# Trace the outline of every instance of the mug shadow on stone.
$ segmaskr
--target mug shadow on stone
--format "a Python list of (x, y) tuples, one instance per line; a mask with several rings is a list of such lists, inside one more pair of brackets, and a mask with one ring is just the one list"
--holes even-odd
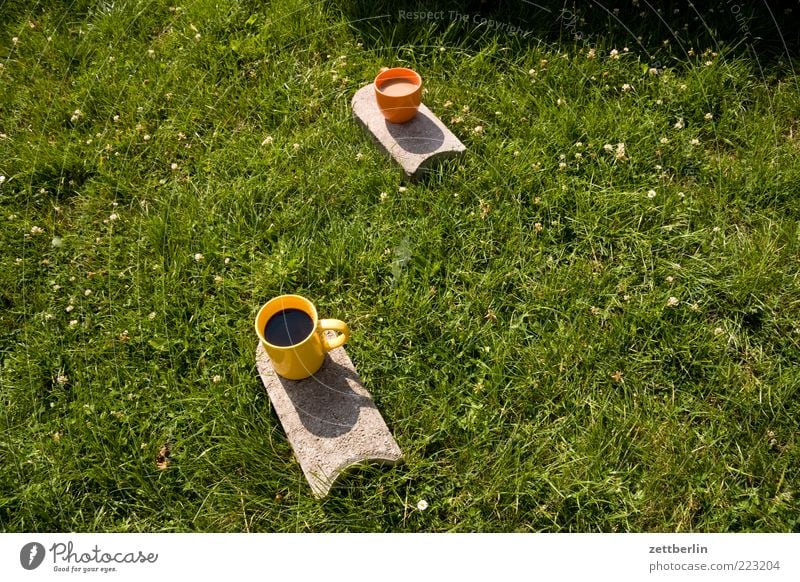
[(426, 154), (438, 150), (444, 142), (444, 134), (434, 121), (422, 111), (418, 111), (414, 118), (404, 124), (396, 124), (386, 121), (387, 130), (399, 147), (410, 153), (417, 154)]
[(358, 383), (358, 377), (349, 369), (333, 361), (327, 354), (322, 367), (313, 377), (297, 381), (277, 377), (296, 410), (299, 418), (305, 428), (317, 437), (332, 438), (341, 436), (349, 432), (357, 422), (362, 408), (376, 408), (373, 400), (357, 393), (351, 388), (348, 379)]

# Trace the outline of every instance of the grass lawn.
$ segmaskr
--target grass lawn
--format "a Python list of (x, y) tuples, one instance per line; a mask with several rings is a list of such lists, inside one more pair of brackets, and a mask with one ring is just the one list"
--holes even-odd
[[(515, 33), (509, 26), (531, 29), (516, 12), (490, 12), (478, 2), (454, 15), (407, 17), (395, 3), (210, 1), (0, 2), (0, 385), (0, 531), (723, 531), (800, 531), (800, 96), (790, 61), (762, 61), (734, 42), (697, 41), (676, 24), (673, 32), (659, 31), (660, 15), (620, 16), (628, 26), (602, 34), (615, 14), (588, 9), (571, 19), (557, 7), (535, 16), (557, 36)], [(313, 499), (255, 369), (253, 319), (263, 302), (280, 293), (299, 293), (315, 301), (321, 316), (344, 319), (353, 331), (348, 351), (406, 457), (400, 466), (352, 470), (323, 501)], [(414, 67), (426, 82), (424, 101), (468, 147), (467, 154), (417, 183), (404, 183), (397, 167), (377, 150), (350, 116), (350, 98), (384, 66)]]

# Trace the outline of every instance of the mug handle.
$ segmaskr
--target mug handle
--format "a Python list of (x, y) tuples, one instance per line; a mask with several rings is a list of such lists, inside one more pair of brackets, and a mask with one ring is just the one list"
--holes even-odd
[[(336, 319), (323, 319), (319, 321), (319, 326), (321, 334), (323, 349), (327, 352), (342, 346), (349, 340), (350, 334), (348, 325), (343, 321)], [(329, 330), (340, 332), (338, 336), (332, 340), (329, 340), (323, 332)]]

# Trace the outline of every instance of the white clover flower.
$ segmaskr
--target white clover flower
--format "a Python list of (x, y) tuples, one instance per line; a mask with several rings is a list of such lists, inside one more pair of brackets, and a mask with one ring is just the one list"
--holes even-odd
[(382, 203), (388, 199), (388, 193), (386, 192), (381, 192), (380, 195), (380, 199)]
[(143, 140), (145, 141), (149, 141), (151, 138), (152, 137), (148, 134), (146, 134), (143, 136)]
[(651, 189), (647, 193), (648, 200), (653, 198), (657, 195), (656, 191)]
[(607, 152), (607, 153), (611, 153), (614, 151), (614, 147), (612, 144), (608, 144), (608, 143), (603, 146), (603, 150)]
[(704, 117), (705, 119), (711, 121), (709, 120), (713, 120), (713, 114), (709, 112), (704, 115)]
[(119, 219), (119, 217), (116, 213), (113, 213), (109, 216), (109, 220), (113, 222)]
[(200, 253), (197, 253), (194, 255), (194, 259), (196, 262), (200, 262), (204, 260), (204, 256)]
[(88, 297), (88, 296), (92, 295), (93, 291), (91, 289), (87, 289), (84, 291), (84, 295)]
[(662, 144), (667, 144), (669, 143), (669, 139), (665, 137), (663, 137), (658, 141)]
[(630, 84), (626, 83), (622, 85), (622, 91), (625, 92), (630, 92), (633, 88)]
[(473, 129), (474, 134), (475, 133), (479, 133), (477, 134), (483, 133), (484, 128), (480, 124)]
[(619, 59), (619, 51), (616, 49), (612, 49), (610, 52), (610, 58), (614, 59), (615, 60)]
[(698, 145), (700, 144), (700, 140), (696, 138), (694, 138), (689, 141), (690, 145)]
[(150, 320), (154, 320), (156, 318), (156, 314), (155, 312), (151, 312), (148, 316), (149, 321)]
[(38, 235), (44, 232), (44, 231), (41, 227), (37, 226), (33, 226), (30, 230), (30, 234), (34, 236)]
[(68, 314), (74, 310), (74, 305), (70, 304), (65, 308), (65, 310)]
[(272, 144), (274, 140), (272, 136), (269, 135), (264, 138), (265, 139), (261, 142), (261, 146), (271, 145)]
[(0, 175), (0, 184), (3, 184), (6, 180), (6, 176), (4, 175)]
[(417, 509), (420, 511), (425, 511), (429, 506), (428, 502), (426, 500), (422, 499), (418, 501), (417, 505)]
[(355, 157), (356, 161), (360, 161), (363, 159), (364, 155), (360, 152), (358, 152)]
[(217, 383), (221, 382), (222, 378), (220, 375), (215, 375), (214, 377), (213, 375), (212, 381), (213, 383)]
[(293, 143), (293, 146), (292, 146), (295, 151), (299, 150), (301, 146), (300, 145), (299, 143)]
[(621, 160), (627, 159), (626, 158), (626, 152), (625, 145), (622, 141), (616, 145), (615, 155), (616, 159)]
[(216, 283), (220, 283), (223, 281), (223, 277), (219, 275), (215, 275), (214, 280)]
[(399, 186), (398, 188), (398, 192), (401, 193), (406, 192), (407, 188), (408, 187), (403, 186)]
[(683, 129), (685, 126), (684, 120), (683, 118), (679, 118), (673, 126), (674, 129)]
[(229, 264), (231, 260), (230, 257), (226, 257), (224, 260), (224, 264), (227, 265)]
[(558, 168), (559, 166), (559, 170), (563, 171), (567, 168), (567, 164), (564, 162), (560, 162)]
[(668, 298), (667, 302), (667, 306), (669, 307), (673, 307), (677, 306), (680, 302), (676, 297), (672, 296)]
[(73, 320), (75, 319), (71, 320), (70, 319), (69, 325), (72, 327), (76, 326), (78, 324), (78, 320)]
[(173, 162), (170, 166), (171, 170), (176, 171), (178, 168), (179, 167), (177, 163)]

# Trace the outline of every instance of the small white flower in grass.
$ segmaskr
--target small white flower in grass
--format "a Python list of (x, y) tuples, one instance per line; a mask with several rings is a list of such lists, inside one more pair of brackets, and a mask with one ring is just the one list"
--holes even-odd
[(578, 152), (577, 151), (574, 155), (575, 159), (580, 160), (582, 157), (582, 153)]
[(49, 312), (44, 314), (44, 319), (47, 320), (51, 320), (55, 318), (55, 317), (51, 312), (50, 314)]
[(264, 139), (261, 143), (261, 146), (271, 145), (273, 142), (273, 137), (268, 135)]
[(669, 139), (665, 137), (663, 137), (658, 141), (662, 144), (667, 144), (669, 143)]
[(73, 311), (74, 309), (74, 305), (70, 304), (65, 309), (66, 312), (69, 313)]
[(666, 278), (666, 282), (670, 284), (672, 284), (674, 280), (674, 277), (672, 276), (667, 276)]
[(622, 91), (625, 92), (629, 92), (633, 90), (633, 88), (630, 84), (626, 83), (622, 85)]
[(565, 100), (558, 98), (556, 103), (558, 107), (566, 104)]
[(705, 62), (706, 67), (707, 66), (711, 66), (713, 65), (713, 61), (709, 60)]
[(43, 233), (44, 231), (41, 227), (37, 226), (33, 226), (30, 230), (30, 234), (34, 236)]
[(75, 319), (71, 320), (70, 319), (69, 325), (72, 327), (76, 326), (78, 324), (78, 320), (73, 320)]
[(71, 117), (71, 122), (76, 122), (82, 115), (82, 113), (80, 109), (75, 109)]
[(603, 146), (603, 150), (608, 153), (612, 153), (614, 150), (614, 146), (611, 144), (606, 144)]
[(112, 213), (109, 217), (109, 221), (116, 221), (120, 218), (119, 217), (116, 213)]
[(464, 105), (462, 108), (462, 112), (465, 113), (469, 113), (470, 109), (471, 108), (467, 105)]
[(196, 33), (194, 37), (195, 41), (199, 41), (201, 39), (201, 35), (200, 33)]
[(204, 260), (204, 256), (200, 253), (197, 253), (194, 255), (194, 259), (196, 262), (200, 262)]
[(214, 281), (217, 283), (221, 283), (223, 281), (223, 277), (219, 275), (217, 275), (214, 277)]
[(295, 151), (299, 150), (301, 146), (300, 145), (299, 143), (293, 143), (293, 146), (292, 146)]
[(147, 55), (152, 58), (155, 54), (155, 51), (152, 49), (148, 49), (147, 51)]
[(4, 175), (0, 175), (0, 184), (3, 184), (6, 180), (6, 176)]
[(18, 37), (13, 37), (11, 40), (14, 45), (18, 45), (17, 44), (19, 40)]
[(724, 334), (724, 329), (721, 327), (716, 327), (714, 330), (714, 334), (717, 335), (721, 335), (723, 332)]
[(520, 153), (520, 151), (518, 150), (516, 150), (511, 154), (515, 157), (519, 157)]
[(21, 265), (23, 263), (23, 259), (21, 258), (16, 258), (15, 260), (15, 264), (17, 265)]
[(156, 314), (155, 312), (151, 312), (148, 316), (148, 319), (152, 321), (153, 320), (156, 318)]
[(177, 163), (174, 162), (170, 164), (170, 167), (172, 171), (176, 171), (178, 168), (179, 167)]
[(87, 289), (84, 291), (84, 295), (88, 297), (88, 296), (92, 295), (93, 291), (91, 289)]
[(363, 159), (364, 155), (360, 152), (358, 152), (355, 157), (356, 161), (360, 161)]
[(577, 148), (579, 148), (583, 147), (584, 144), (580, 141), (578, 141), (573, 145)]
[(668, 298), (667, 302), (667, 306), (669, 307), (673, 307), (677, 306), (680, 302), (676, 297), (672, 296)]
[(428, 502), (426, 500), (422, 499), (418, 501), (417, 505), (417, 509), (420, 511), (425, 511), (429, 506)]
[(387, 200), (388, 198), (388, 193), (386, 192), (381, 192), (380, 195), (380, 201), (383, 202)]
[(143, 140), (145, 141), (149, 141), (151, 138), (152, 137), (148, 134), (146, 134), (143, 136)]
[(120, 121), (120, 116), (119, 115), (115, 115), (113, 116), (113, 120), (115, 123)]
[(477, 134), (483, 133), (484, 128), (480, 124), (473, 129), (474, 134), (475, 133), (479, 133)]
[(713, 233), (719, 233), (721, 230), (722, 229), (718, 226), (714, 226), (712, 230)]
[(224, 260), (224, 264), (227, 265), (229, 264), (231, 260), (230, 257), (226, 257)]
[(621, 142), (616, 145), (615, 156), (617, 160), (623, 160), (627, 159), (626, 154), (625, 144)]
[(69, 379), (67, 375), (65, 374), (58, 374), (56, 378), (56, 383), (63, 386), (64, 385), (68, 383)]
[(682, 91), (686, 91), (688, 88), (689, 87), (685, 84), (681, 84), (679, 87), (680, 90)]
[(407, 187), (403, 186), (399, 186), (398, 188), (398, 192), (402, 193), (407, 191)]
[(674, 129), (683, 129), (685, 126), (684, 120), (683, 118), (679, 118), (673, 126)]
[(704, 115), (704, 119), (709, 121), (712, 120), (713, 120), (713, 114), (709, 112)]
[(654, 67), (650, 67), (647, 72), (651, 75), (656, 76), (659, 74), (659, 69)]
[(453, 105), (452, 101), (448, 100), (443, 104), (444, 109), (445, 108), (449, 108)]
[(586, 59), (594, 59), (596, 55), (596, 49), (591, 47), (587, 53)]
[(614, 59), (615, 60), (619, 59), (619, 51), (616, 49), (612, 49), (610, 52), (610, 58)]
[(563, 171), (566, 170), (567, 166), (568, 165), (564, 162), (560, 162), (558, 168), (559, 166), (559, 170)]
[(690, 145), (698, 145), (700, 144), (700, 140), (696, 138), (694, 138), (690, 140)]
[(648, 199), (652, 199), (656, 197), (657, 194), (656, 191), (651, 189), (647, 193), (647, 197)]
[(219, 375), (215, 375), (214, 377), (213, 375), (212, 382), (215, 383), (220, 383), (222, 379), (223, 378)]

